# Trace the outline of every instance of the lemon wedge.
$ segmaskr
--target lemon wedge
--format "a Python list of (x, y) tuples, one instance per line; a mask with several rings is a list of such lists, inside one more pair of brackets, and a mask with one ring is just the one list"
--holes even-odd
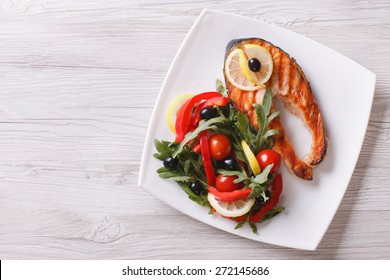
[(166, 121), (167, 125), (171, 131), (175, 134), (176, 134), (175, 126), (176, 118), (178, 111), (181, 107), (188, 99), (193, 97), (194, 95), (195, 94), (187, 93), (183, 93), (185, 94), (178, 95), (172, 102), (169, 106), (166, 112)]
[(259, 164), (254, 154), (245, 140), (242, 140), (241, 143), (242, 146), (246, 157), (248, 160), (250, 166), (255, 176), (259, 174), (261, 171), (260, 165)]
[(226, 202), (218, 200), (213, 194), (209, 193), (208, 192), (208, 197), (207, 197), (210, 204), (216, 211), (217, 212), (223, 216), (228, 217), (236, 217), (241, 216), (249, 212), (251, 208), (255, 202), (255, 199), (253, 198), (246, 200), (239, 200), (232, 202)]

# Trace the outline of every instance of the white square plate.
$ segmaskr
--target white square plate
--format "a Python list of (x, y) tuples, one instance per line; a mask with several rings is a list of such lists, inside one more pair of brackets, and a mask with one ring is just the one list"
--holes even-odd
[[(142, 158), (139, 180), (139, 185), (164, 202), (189, 216), (220, 229), (243, 237), (277, 245), (309, 250), (315, 250), (321, 240), (334, 216), (347, 188), (358, 158), (365, 134), (371, 109), (375, 85), (375, 74), (348, 58), (310, 39), (279, 27), (240, 16), (209, 10), (204, 10), (191, 29), (181, 46), (169, 70), (157, 100), (148, 130)], [(163, 164), (152, 156), (155, 151), (153, 142), (155, 138), (173, 141), (174, 137), (165, 124), (165, 111), (176, 95), (187, 92), (197, 93), (215, 90), (215, 82), (217, 78), (223, 80), (223, 68), (226, 45), (231, 39), (256, 37), (265, 39), (280, 47), (296, 59), (302, 68), (310, 82), (324, 119), (330, 146), (327, 156), (322, 164), (314, 172), (314, 181), (308, 182), (295, 178), (283, 169), (284, 189), (279, 205), (286, 207), (286, 212), (258, 226), (258, 234), (254, 234), (248, 226), (235, 230), (235, 223), (218, 215), (208, 215), (208, 207), (202, 207), (191, 201), (175, 182), (160, 179), (155, 171)], [(300, 156), (309, 151), (310, 137), (300, 121), (281, 110), (282, 121), (294, 147)]]

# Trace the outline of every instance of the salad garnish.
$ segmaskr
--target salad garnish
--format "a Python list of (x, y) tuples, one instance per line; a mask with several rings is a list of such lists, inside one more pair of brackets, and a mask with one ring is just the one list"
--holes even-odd
[(259, 126), (256, 130), (250, 123), (246, 115), (236, 111), (229, 101), (226, 89), (221, 81), (217, 80), (216, 85), (217, 91), (207, 92), (189, 96), (177, 110), (174, 124), (175, 140), (171, 141), (161, 140), (155, 140), (156, 152), (153, 156), (164, 163), (157, 171), (161, 178), (176, 181), (180, 187), (184, 190), (190, 199), (202, 206), (210, 207), (210, 214), (218, 213), (223, 216), (237, 222), (236, 229), (240, 228), (248, 222), (254, 233), (258, 231), (256, 225), (274, 217), (283, 211), (284, 207), (277, 206), (283, 187), (282, 177), (278, 172), (280, 164), (280, 156), (272, 150), (273, 136), (280, 132), (274, 129), (268, 129), (268, 125), (274, 118), (278, 116), (278, 112), (270, 113), (272, 97), (268, 88), (265, 92), (262, 104), (254, 105), (257, 121)]

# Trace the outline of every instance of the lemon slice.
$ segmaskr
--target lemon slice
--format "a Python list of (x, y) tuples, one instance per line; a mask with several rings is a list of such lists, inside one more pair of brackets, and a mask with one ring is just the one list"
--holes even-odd
[(228, 56), (225, 63), (225, 74), (230, 83), (237, 88), (247, 91), (254, 91), (260, 89), (264, 87), (263, 85), (257, 85), (251, 82), (246, 76), (243, 71), (241, 66), (247, 65), (248, 62), (242, 49), (234, 49)]
[(178, 111), (183, 104), (190, 98), (194, 96), (194, 94), (188, 93), (183, 93), (185, 94), (178, 95), (172, 102), (169, 106), (166, 112), (166, 122), (170, 130), (175, 134), (176, 134), (175, 127), (176, 118)]
[(245, 140), (242, 140), (241, 143), (242, 146), (246, 157), (247, 157), (249, 164), (255, 176), (259, 174), (261, 171), (260, 165), (259, 164), (255, 156), (248, 145)]
[[(264, 85), (270, 78), (272, 74), (273, 70), (273, 61), (272, 56), (268, 50), (261, 46), (253, 44), (245, 44), (244, 49), (246, 57), (246, 63), (242, 62), (241, 67), (244, 74), (248, 80), (252, 83), (256, 85)], [(253, 71), (250, 69), (248, 61), (252, 59), (260, 63), (260, 69), (257, 69), (257, 71)]]
[(255, 199), (253, 198), (246, 200), (239, 200), (232, 202), (226, 202), (218, 200), (213, 194), (209, 193), (208, 194), (208, 200), (213, 208), (220, 214), (223, 216), (228, 217), (236, 217), (241, 216), (249, 212), (255, 201)]

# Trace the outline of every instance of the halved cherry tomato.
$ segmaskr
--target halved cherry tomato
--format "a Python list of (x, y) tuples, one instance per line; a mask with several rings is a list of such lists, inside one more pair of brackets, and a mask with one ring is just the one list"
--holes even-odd
[(236, 190), (231, 192), (222, 192), (218, 191), (215, 187), (210, 186), (209, 188), (208, 186), (208, 192), (209, 192), (215, 196), (218, 199), (222, 201), (229, 202), (231, 202), (239, 200), (243, 200), (247, 199), (250, 194), (252, 191), (253, 190), (249, 188)]
[(209, 139), (209, 145), (211, 157), (215, 159), (216, 160), (222, 160), (226, 158), (226, 157), (230, 155), (232, 148), (230, 139), (225, 135), (223, 134), (217, 133), (219, 134), (213, 134)]
[(236, 190), (240, 188), (244, 184), (240, 183), (234, 183), (234, 180), (238, 178), (237, 176), (224, 176), (221, 174), (219, 174), (216, 179), (215, 182), (216, 188), (221, 192), (231, 192)]
[(280, 155), (276, 152), (270, 149), (266, 149), (261, 151), (256, 155), (256, 158), (262, 170), (268, 165), (271, 164), (273, 164), (273, 166), (270, 172), (271, 173), (275, 173), (279, 169), (281, 161), (280, 159)]

